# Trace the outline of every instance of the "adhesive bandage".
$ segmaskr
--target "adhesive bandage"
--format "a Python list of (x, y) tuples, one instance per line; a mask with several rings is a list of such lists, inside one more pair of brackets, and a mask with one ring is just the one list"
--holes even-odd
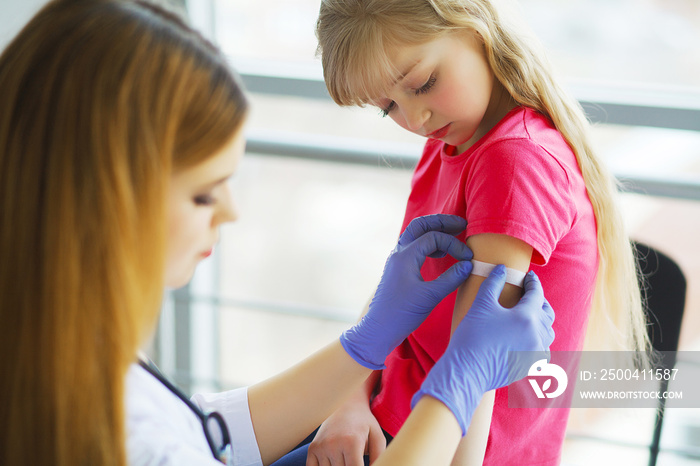
[[(522, 288), (523, 286), (526, 273), (512, 268), (506, 268), (506, 283), (508, 283)], [(484, 277), (488, 277), (490, 273), (496, 266), (496, 264), (492, 264), (475, 260), (471, 260), (473, 267), (471, 274)]]

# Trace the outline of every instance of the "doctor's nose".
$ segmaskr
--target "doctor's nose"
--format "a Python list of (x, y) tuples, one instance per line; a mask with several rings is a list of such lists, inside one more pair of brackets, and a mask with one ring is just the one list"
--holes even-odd
[(225, 191), (217, 205), (217, 211), (213, 219), (214, 226), (218, 226), (222, 224), (236, 221), (238, 217), (238, 213), (232, 195), (230, 186), (227, 183), (224, 187)]

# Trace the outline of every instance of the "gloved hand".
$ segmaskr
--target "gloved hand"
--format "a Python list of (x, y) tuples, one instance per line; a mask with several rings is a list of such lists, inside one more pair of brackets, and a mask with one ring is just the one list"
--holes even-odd
[[(466, 280), (471, 271), (472, 253), (463, 242), (453, 236), (464, 230), (467, 221), (457, 216), (438, 214), (415, 218), (407, 227), (386, 262), (384, 272), (366, 315), (353, 327), (342, 334), (340, 340), (346, 351), (361, 365), (376, 370), (385, 368), (384, 362), (389, 353), (420, 325), (437, 304)], [(447, 254), (460, 261), (433, 281), (425, 282), (422, 277), (420, 271), (426, 257), (443, 257)]]
[[(465, 434), (473, 413), (485, 392), (508, 385), (526, 376), (530, 366), (539, 359), (549, 359), (548, 349), (554, 338), (552, 327), (554, 312), (544, 297), (542, 287), (534, 271), (527, 274), (524, 285), (525, 294), (513, 309), (502, 308), (498, 300), (505, 283), (506, 272), (504, 266), (498, 265), (482, 284), (470, 309), (455, 331), (445, 352), (429, 373), (419, 390), (412, 399), (412, 408), (423, 395), (429, 395), (441, 401), (453, 412)], [(509, 352), (524, 352), (512, 354), (509, 358)]]

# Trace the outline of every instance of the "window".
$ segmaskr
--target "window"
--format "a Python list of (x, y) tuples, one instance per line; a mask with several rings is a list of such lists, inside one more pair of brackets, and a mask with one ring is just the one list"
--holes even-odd
[[(252, 383), (275, 373), (336, 338), (356, 318), (380, 277), (383, 263), (399, 232), (413, 164), (420, 154), (421, 141), (370, 109), (340, 109), (323, 96), (320, 65), (315, 56), (314, 26), (319, 0), (271, 0), (264, 2), (217, 0), (189, 0), (188, 7), (194, 24), (206, 31), (228, 54), (252, 91), (253, 109), (249, 126), (249, 154), (241, 166), (235, 191), (241, 220), (224, 228), (217, 257), (199, 273), (191, 290), (195, 305), (210, 305), (206, 319), (189, 317), (191, 322), (184, 366), (187, 371), (210, 364), (193, 386), (225, 388)], [(682, 349), (700, 349), (700, 274), (696, 261), (700, 254), (696, 231), (700, 231), (700, 6), (695, 0), (522, 0), (518, 7), (574, 93), (598, 122), (593, 137), (615, 174), (641, 182), (647, 194), (624, 194), (623, 205), (632, 236), (662, 249), (681, 263), (690, 280)], [(613, 414), (615, 426), (624, 426), (630, 438), (647, 429), (651, 413)], [(175, 304), (166, 311), (158, 342), (162, 348), (182, 342), (176, 334)], [(604, 413), (594, 419), (572, 420), (572, 428), (592, 432), (610, 417)], [(676, 426), (700, 427), (700, 415), (683, 413)], [(578, 452), (581, 446), (573, 442), (568, 451)], [(315, 159), (325, 148), (332, 152)], [(181, 366), (171, 360), (174, 373)], [(370, 153), (369, 162), (359, 155)]]

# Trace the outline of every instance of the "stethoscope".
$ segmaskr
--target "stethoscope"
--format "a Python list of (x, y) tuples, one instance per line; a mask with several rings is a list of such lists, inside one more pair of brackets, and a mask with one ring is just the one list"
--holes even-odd
[[(216, 459), (226, 465), (233, 466), (233, 457), (229, 431), (225, 422), (221, 414), (215, 411), (205, 413), (196, 405), (179, 389), (162, 374), (152, 362), (139, 358), (139, 365), (167, 388), (183, 402), (197, 417), (200, 421), (205, 437), (213, 455)], [(211, 421), (215, 423), (219, 430), (221, 435), (221, 441), (219, 445), (215, 440), (210, 429)]]

